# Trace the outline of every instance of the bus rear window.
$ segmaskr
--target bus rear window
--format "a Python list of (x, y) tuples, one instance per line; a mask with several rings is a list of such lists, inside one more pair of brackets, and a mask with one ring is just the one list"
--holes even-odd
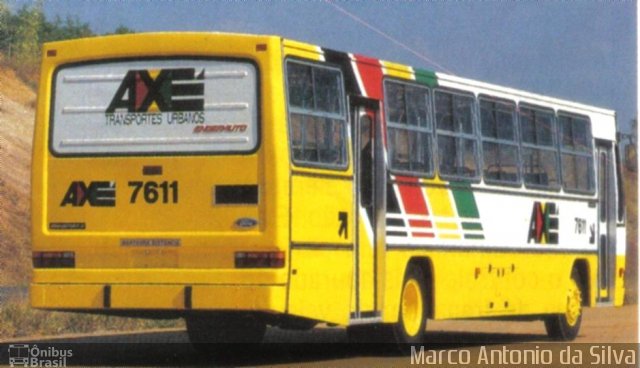
[(251, 62), (201, 59), (157, 59), (151, 60), (121, 61), (63, 66), (55, 73), (50, 128), (50, 146), (53, 153), (60, 156), (91, 155), (165, 154), (197, 154), (253, 151), (258, 145), (258, 113), (257, 68)]

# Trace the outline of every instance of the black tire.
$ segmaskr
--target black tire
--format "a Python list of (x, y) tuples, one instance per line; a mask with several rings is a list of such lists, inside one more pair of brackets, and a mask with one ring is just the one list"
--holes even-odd
[(208, 350), (215, 344), (226, 344), (241, 343), (248, 344), (261, 342), (266, 332), (266, 322), (253, 315), (247, 314), (223, 313), (217, 313), (215, 314), (197, 314), (186, 317), (187, 332), (191, 343), (199, 350)]
[(410, 264), (407, 269), (404, 279), (400, 299), (398, 322), (393, 325), (393, 330), (396, 342), (402, 347), (413, 344), (420, 344), (424, 342), (425, 336), (426, 323), (429, 309), (429, 302), (427, 298), (426, 278), (421, 268), (414, 264)]
[(574, 269), (571, 274), (570, 285), (566, 293), (566, 309), (565, 313), (552, 315), (545, 319), (545, 327), (548, 335), (551, 339), (563, 341), (570, 341), (575, 339), (579, 333), (582, 317), (582, 297), (584, 294), (582, 288), (582, 281), (579, 273)]

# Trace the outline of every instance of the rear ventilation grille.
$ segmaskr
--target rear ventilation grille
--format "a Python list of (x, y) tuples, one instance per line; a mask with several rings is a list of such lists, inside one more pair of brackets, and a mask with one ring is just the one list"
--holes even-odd
[(258, 185), (219, 185), (215, 186), (214, 201), (215, 204), (258, 204)]

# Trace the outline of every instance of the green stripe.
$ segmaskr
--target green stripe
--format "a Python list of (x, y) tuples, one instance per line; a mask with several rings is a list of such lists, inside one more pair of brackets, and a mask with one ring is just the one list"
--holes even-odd
[(478, 239), (482, 240), (485, 239), (484, 235), (472, 234), (465, 234), (464, 237), (466, 239)]
[(483, 230), (482, 224), (480, 223), (462, 222), (462, 228), (465, 230)]
[(425, 85), (429, 87), (437, 87), (438, 83), (437, 82), (437, 78), (435, 73), (427, 70), (421, 69), (414, 69), (416, 80), (419, 83)]
[(456, 183), (450, 182), (455, 185), (452, 189), (454, 199), (458, 213), (458, 216), (465, 218), (479, 218), (479, 213), (473, 193), (469, 185), (465, 183)]

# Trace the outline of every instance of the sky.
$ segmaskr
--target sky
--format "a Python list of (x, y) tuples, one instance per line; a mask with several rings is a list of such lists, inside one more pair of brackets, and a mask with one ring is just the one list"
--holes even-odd
[[(337, 1), (335, 6), (327, 1), (282, 1), (114, 0), (45, 0), (44, 5), (47, 18), (71, 16), (88, 23), (96, 33), (110, 32), (121, 24), (137, 31), (217, 31), (246, 33), (275, 34), (343, 51), (352, 52), (464, 77), (616, 110), (618, 115), (619, 130), (629, 131), (629, 123), (637, 114), (637, 98), (636, 1), (533, 1)], [(361, 22), (340, 11), (338, 6), (358, 17)], [(18, 6), (23, 0), (8, 0)], [(388, 38), (401, 42), (402, 46)]]

